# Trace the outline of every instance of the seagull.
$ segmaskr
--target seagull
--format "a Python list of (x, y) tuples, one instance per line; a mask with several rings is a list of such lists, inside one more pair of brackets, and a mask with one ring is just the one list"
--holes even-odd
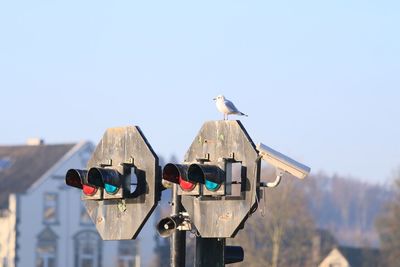
[(228, 115), (231, 114), (233, 114), (243, 116), (249, 116), (239, 111), (232, 102), (227, 99), (222, 95), (220, 95), (215, 98), (212, 100), (216, 100), (216, 105), (218, 110), (222, 113), (223, 113), (223, 119), (226, 120), (228, 119)]

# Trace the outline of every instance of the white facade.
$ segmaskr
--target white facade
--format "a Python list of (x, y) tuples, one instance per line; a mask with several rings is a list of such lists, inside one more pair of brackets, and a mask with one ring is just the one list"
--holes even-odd
[[(138, 241), (129, 241), (125, 242), (115, 241), (102, 241), (96, 230), (94, 225), (87, 215), (80, 199), (81, 191), (65, 185), (64, 177), (67, 170), (71, 168), (82, 169), (86, 168), (86, 163), (93, 152), (93, 147), (88, 141), (76, 145), (67, 153), (50, 169), (32, 185), (26, 193), (16, 195), (14, 203), (10, 201), (9, 215), (0, 218), (0, 267), (56, 267), (109, 267), (114, 266), (131, 267), (135, 261), (135, 251)], [(136, 259), (136, 266), (140, 265), (139, 259)], [(16, 242), (12, 242), (14, 237), (16, 237)]]
[(340, 252), (337, 248), (334, 248), (319, 265), (318, 267), (351, 267), (347, 260), (346, 259)]
[(15, 255), (16, 235), (17, 211), (17, 204), (15, 195), (11, 194), (9, 197), (9, 208), (6, 210), (0, 211), (0, 266), (14, 266)]

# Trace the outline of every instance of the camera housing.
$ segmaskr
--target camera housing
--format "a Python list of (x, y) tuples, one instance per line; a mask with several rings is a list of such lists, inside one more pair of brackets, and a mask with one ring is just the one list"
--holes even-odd
[(259, 143), (256, 148), (259, 152), (259, 154), (262, 158), (262, 159), (266, 161), (278, 169), (288, 173), (300, 179), (304, 179), (310, 173), (311, 169), (307, 166), (269, 147), (261, 143)]

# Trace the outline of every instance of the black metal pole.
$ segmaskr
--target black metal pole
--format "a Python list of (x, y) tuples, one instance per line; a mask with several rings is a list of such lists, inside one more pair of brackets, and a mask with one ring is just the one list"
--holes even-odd
[(195, 267), (221, 267), (225, 266), (224, 259), (225, 238), (206, 238), (196, 237), (196, 252)]
[[(171, 267), (185, 267), (186, 241), (186, 232), (177, 230), (172, 234), (170, 242), (171, 246), (171, 254), (170, 259)], [(176, 215), (183, 211), (183, 207), (181, 201), (181, 196), (177, 194), (177, 184), (174, 184), (172, 191), (172, 215)]]

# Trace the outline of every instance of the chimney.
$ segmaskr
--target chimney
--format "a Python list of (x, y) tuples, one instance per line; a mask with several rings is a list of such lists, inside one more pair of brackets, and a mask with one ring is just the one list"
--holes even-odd
[(312, 238), (312, 252), (311, 250), (312, 256), (313, 266), (317, 267), (320, 262), (321, 258), (321, 234), (317, 231)]
[(40, 138), (34, 137), (36, 138), (28, 138), (26, 142), (27, 145), (30, 146), (35, 146), (42, 145), (44, 144), (44, 140)]

